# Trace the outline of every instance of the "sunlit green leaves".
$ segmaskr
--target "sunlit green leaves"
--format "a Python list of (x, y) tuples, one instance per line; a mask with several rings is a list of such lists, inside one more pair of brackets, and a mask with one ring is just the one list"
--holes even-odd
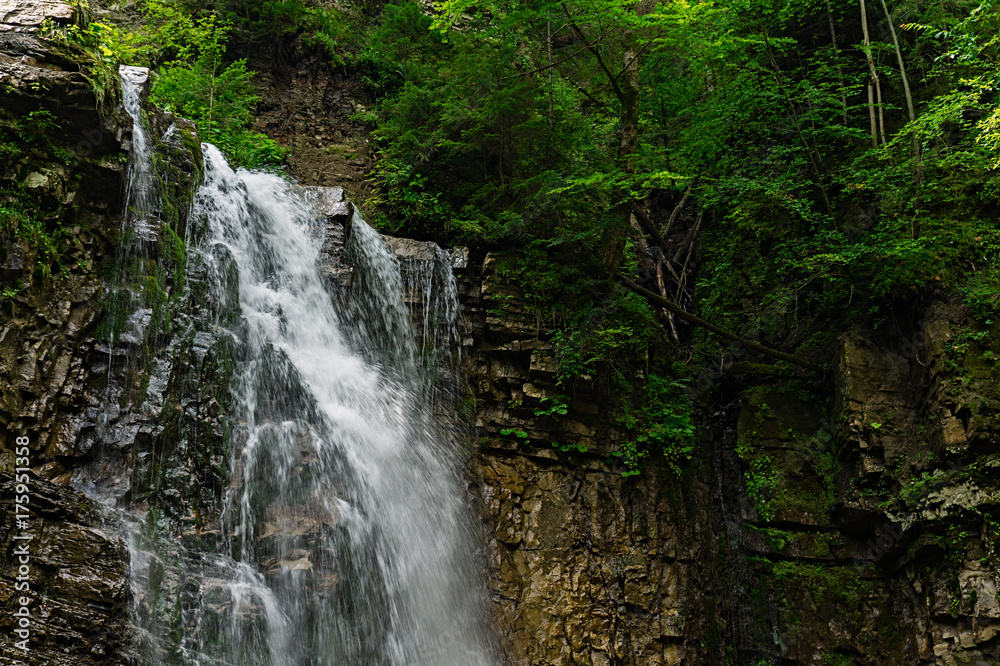
[(251, 83), (254, 73), (248, 70), (244, 59), (224, 64), (225, 44), (232, 25), (212, 13), (190, 22), (185, 38), (178, 43), (178, 57), (163, 67), (153, 85), (152, 96), (158, 104), (196, 122), (202, 138), (217, 145), (238, 166), (259, 167), (280, 162), (284, 156), (283, 150), (271, 139), (248, 128), (253, 118), (252, 110), (258, 99), (253, 91)]

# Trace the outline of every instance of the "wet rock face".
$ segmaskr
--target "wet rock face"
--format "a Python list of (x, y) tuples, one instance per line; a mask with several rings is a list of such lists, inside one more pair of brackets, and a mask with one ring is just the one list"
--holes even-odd
[(931, 664), (995, 663), (1000, 656), (1000, 642), (993, 639), (1000, 630), (1000, 609), (996, 597), (1000, 568), (996, 547), (995, 507), (1000, 496), (1000, 463), (994, 457), (1000, 429), (1000, 371), (992, 360), (1000, 349), (1000, 327), (978, 323), (960, 306), (937, 302), (925, 310), (913, 329), (889, 342), (854, 336), (844, 338), (838, 364), (838, 383), (846, 426), (845, 464), (857, 484), (843, 493), (845, 507), (867, 514), (873, 526), (865, 545), (880, 572), (890, 572), (895, 609), (911, 619), (904, 628), (912, 637), (913, 654)]
[(0, 339), (0, 411), (0, 459), (5, 469), (13, 469), (11, 438), (17, 434), (31, 434), (31, 466), (43, 477), (65, 484), (76, 461), (88, 455), (94, 439), (86, 424), (88, 411), (100, 405), (94, 376), (100, 374), (93, 331), (101, 308), (101, 285), (96, 272), (112, 248), (120, 199), (124, 154), (119, 136), (126, 137), (129, 126), (118, 122), (118, 116), (103, 117), (74, 57), (83, 55), (54, 49), (31, 36), (0, 31), (0, 134), (17, 148), (0, 169), (0, 192), (12, 198), (24, 217), (41, 222), (50, 231), (55, 251), (51, 254), (41, 253), (38, 242), (14, 234), (10, 228), (0, 233), (0, 281), (4, 289), (4, 316)]
[[(0, 140), (15, 147), (0, 168), (0, 194), (27, 219), (42, 223), (51, 235), (54, 253), (44, 254), (40, 243), (15, 234), (9, 226), (0, 235), (0, 281), (4, 290), (4, 316), (0, 339), (0, 426), (0, 458), (5, 469), (13, 469), (11, 437), (20, 434), (31, 434), (31, 466), (43, 477), (65, 485), (76, 462), (90, 454), (94, 439), (89, 412), (99, 405), (94, 382), (96, 341), (91, 337), (102, 305), (98, 266), (109, 255), (120, 205), (123, 159), (122, 145), (132, 125), (122, 122), (124, 112), (103, 116), (80, 68), (86, 57), (73, 49), (52, 46), (28, 34), (14, 33), (0, 24)], [(55, 4), (17, 2), (5, 5), (8, 17), (17, 12), (25, 26), (31, 12), (49, 12)]]
[[(102, 517), (93, 505), (78, 493), (32, 477), (27, 484), (30, 510), (27, 529), (14, 525), (16, 484), (13, 474), (0, 471), (0, 538), (5, 558), (0, 580), (0, 595), (4, 608), (0, 624), (5, 639), (0, 644), (0, 662), (33, 666), (75, 666), (87, 664), (128, 664), (129, 629), (126, 622), (128, 601), (127, 554), (122, 541), (102, 526)], [(15, 613), (20, 609), (21, 597), (27, 597), (30, 614), (28, 652), (15, 645)], [(29, 555), (29, 590), (17, 590), (19, 562), (25, 545)], [(31, 535), (31, 540), (14, 539), (18, 535)]]
[(346, 296), (345, 289), (350, 287), (353, 269), (346, 257), (345, 246), (350, 229), (351, 219), (354, 209), (353, 205), (346, 197), (342, 188), (336, 187), (305, 187), (304, 191), (305, 197), (316, 209), (323, 219), (319, 271), (333, 291)]
[[(127, 556), (121, 542), (102, 526), (101, 516), (81, 493), (66, 488), (75, 466), (92, 454), (99, 406), (101, 363), (93, 363), (97, 343), (92, 335), (101, 310), (101, 287), (96, 268), (110, 251), (120, 199), (123, 162), (117, 159), (127, 127), (115, 116), (103, 117), (78, 65), (81, 54), (48, 46), (31, 35), (10, 30), (27, 30), (57, 4), (8, 3), (0, 9), (5, 25), (0, 25), (0, 136), (19, 149), (0, 168), (0, 192), (24, 192), (18, 202), (25, 214), (55, 230), (56, 256), (40, 254), (39, 246), (7, 230), (0, 235), (0, 283), (4, 292), (0, 330), (0, 453), (4, 562), (0, 591), (5, 638), (0, 649), (3, 663), (46, 664), (122, 664), (127, 662)], [(22, 595), (17, 586), (14, 552), (16, 548), (13, 499), (14, 443), (17, 436), (27, 436), (32, 480), (28, 483), (29, 521), (31, 635), (27, 654), (14, 646), (11, 622)]]
[[(0, 470), (14, 471), (14, 437), (28, 437), (28, 465), (37, 479), (30, 487), (34, 557), (32, 578), (39, 615), (30, 658), (12, 652), (5, 639), (3, 656), (32, 664), (119, 664), (128, 662), (135, 631), (125, 626), (129, 619), (128, 557), (111, 520), (107, 527), (80, 489), (114, 500), (130, 486), (132, 470), (149, 471), (149, 451), (171, 424), (168, 394), (172, 332), (149, 323), (162, 320), (171, 292), (183, 283), (174, 270), (184, 257), (182, 237), (191, 195), (200, 180), (200, 145), (192, 124), (150, 110), (148, 126), (157, 139), (154, 158), (166, 209), (154, 212), (161, 225), (143, 255), (120, 253), (122, 184), (133, 125), (124, 109), (101, 109), (81, 70), (86, 54), (0, 27), (0, 139), (16, 148), (0, 168), (0, 193), (27, 218), (41, 222), (53, 240), (54, 252), (43, 254), (44, 243), (5, 231), (0, 239), (0, 286), (3, 290), (0, 330)], [(107, 288), (124, 264), (139, 268), (136, 280), (156, 300), (122, 315), (125, 329), (120, 347), (109, 347), (107, 326), (116, 307)], [(4, 617), (12, 617), (16, 597), (7, 568), (0, 586)], [(4, 526), (8, 557), (13, 532)], [(141, 393), (144, 408), (131, 410)], [(201, 407), (210, 413), (210, 400)]]

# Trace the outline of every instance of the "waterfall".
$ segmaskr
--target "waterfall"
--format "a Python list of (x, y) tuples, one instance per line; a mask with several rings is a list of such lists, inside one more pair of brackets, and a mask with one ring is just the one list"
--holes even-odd
[(137, 430), (137, 404), (143, 391), (136, 386), (150, 380), (137, 377), (149, 333), (165, 316), (162, 306), (157, 312), (159, 284), (142, 279), (150, 273), (155, 273), (154, 244), (160, 224), (156, 217), (157, 191), (154, 175), (152, 147), (142, 112), (143, 92), (149, 73), (146, 68), (121, 66), (119, 72), (123, 95), (123, 104), (132, 121), (132, 132), (118, 242), (102, 280), (104, 291), (104, 316), (95, 336), (98, 341), (96, 348), (103, 356), (92, 368), (95, 375), (103, 375), (105, 380), (102, 396), (103, 407), (97, 426), (97, 454), (92, 465), (85, 464), (74, 471), (74, 485), (102, 503), (113, 502), (128, 490), (128, 465), (120, 443), (133, 440)]
[(124, 212), (122, 216), (122, 231), (129, 230), (135, 233), (136, 238), (146, 241), (155, 238), (158, 226), (149, 218), (155, 209), (156, 193), (152, 159), (152, 145), (143, 121), (142, 108), (142, 91), (149, 79), (149, 72), (147, 68), (121, 65), (119, 69), (119, 76), (122, 84), (123, 106), (132, 120), (132, 131), (130, 157), (127, 174)]
[[(134, 122), (120, 243), (107, 287), (105, 409), (95, 463), (74, 476), (76, 486), (109, 507), (109, 520), (118, 524), (129, 551), (135, 644), (130, 648), (133, 663), (214, 666), (483, 666), (500, 664), (486, 617), (488, 608), (472, 516), (462, 476), (462, 452), (452, 429), (458, 313), (457, 290), (448, 255), (436, 247), (400, 264), (386, 242), (355, 210), (346, 252), (354, 271), (350, 294), (332, 295), (317, 266), (325, 220), (300, 189), (273, 175), (232, 170), (216, 148), (204, 144), (204, 179), (187, 217), (185, 281), (173, 284), (169, 309), (162, 307), (163, 235), (152, 140), (140, 109), (146, 69), (121, 67), (124, 106)], [(220, 387), (198, 384), (207, 362), (229, 379), (223, 397), (208, 394)], [(206, 427), (201, 406), (223, 404), (226, 411)], [(222, 483), (199, 494), (185, 478)], [(172, 435), (164, 432), (167, 410), (174, 410)], [(203, 428), (219, 428), (218, 439), (205, 440)], [(223, 471), (203, 475), (193, 464)]]
[[(447, 361), (428, 348), (455, 343), (457, 292), (449, 263), (431, 262), (424, 286), (424, 339), (419, 338), (404, 301), (405, 286), (399, 263), (380, 235), (355, 214), (348, 249), (356, 268), (351, 307), (339, 312), (319, 273), (318, 217), (295, 188), (275, 175), (232, 170), (216, 148), (205, 144), (205, 180), (196, 195), (191, 216), (191, 262), (202, 262), (216, 327), (234, 336), (234, 407), (229, 482), (222, 508), (222, 538), (213, 551), (187, 553), (179, 558), (197, 568), (198, 589), (187, 596), (180, 664), (482, 666), (498, 663), (486, 625), (486, 597), (475, 551), (477, 540), (462, 479), (460, 447), (434, 413), (440, 406), (428, 375)], [(161, 576), (156, 554), (132, 548), (143, 581)]]

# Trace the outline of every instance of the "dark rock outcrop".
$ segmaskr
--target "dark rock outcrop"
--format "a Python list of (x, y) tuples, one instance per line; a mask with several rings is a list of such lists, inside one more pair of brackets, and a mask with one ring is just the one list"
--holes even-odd
[[(193, 191), (200, 179), (200, 145), (191, 124), (151, 110), (148, 118), (165, 210), (154, 212), (161, 223), (142, 257), (122, 251), (121, 206), (133, 120), (113, 100), (113, 91), (100, 101), (84, 72), (93, 61), (81, 50), (41, 39), (27, 22), (27, 10), (47, 12), (59, 3), (19, 3), (18, 28), (0, 26), (0, 138), (6, 157), (0, 172), (0, 195), (5, 217), (0, 234), (0, 282), (3, 314), (0, 347), (0, 456), (3, 468), (5, 566), (0, 586), (5, 622), (9, 625), (20, 597), (16, 589), (10, 474), (15, 468), (15, 440), (28, 438), (28, 461), (16, 465), (30, 467), (31, 546), (32, 630), (27, 653), (16, 647), (5, 629), (2, 646), (5, 663), (44, 664), (125, 664), (132, 658), (135, 634), (131, 619), (128, 552), (118, 535), (118, 520), (107, 521), (81, 490), (113, 501), (127, 490), (135, 461), (160, 429), (160, 412), (129, 411), (139, 386), (148, 406), (162, 396), (163, 352), (171, 338), (159, 327), (117, 349), (107, 345), (114, 314), (148, 320), (158, 311), (162, 322), (172, 291), (179, 292), (182, 280), (173, 273), (184, 253), (181, 235)], [(123, 280), (141, 284), (150, 306), (125, 313), (107, 287)], [(125, 265), (142, 267), (123, 278)], [(69, 20), (57, 11), (56, 21)]]
[[(27, 513), (18, 513), (27, 523), (19, 526), (15, 518), (15, 496), (21, 495), (13, 474), (0, 471), (0, 535), (4, 556), (0, 593), (3, 611), (0, 621), (0, 661), (7, 664), (23, 664), (27, 666), (77, 666), (87, 664), (126, 664), (131, 640), (128, 613), (127, 549), (112, 529), (105, 528), (101, 511), (77, 492), (39, 479), (34, 475), (26, 475)], [(22, 626), (15, 613), (21, 613), (23, 599), (28, 599), (27, 650), (16, 644), (25, 637), (14, 634)], [(27, 575), (19, 575), (22, 561), (27, 561)], [(18, 582), (27, 582), (29, 587), (18, 586)]]

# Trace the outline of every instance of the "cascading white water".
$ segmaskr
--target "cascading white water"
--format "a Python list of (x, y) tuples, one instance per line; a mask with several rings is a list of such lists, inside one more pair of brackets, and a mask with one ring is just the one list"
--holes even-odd
[[(346, 311), (337, 312), (319, 274), (316, 216), (294, 188), (275, 176), (231, 171), (216, 148), (205, 146), (205, 177), (189, 219), (188, 274), (208, 300), (197, 307), (216, 321), (187, 322), (187, 336), (228, 340), (236, 369), (231, 390), (237, 405), (225, 420), (233, 426), (229, 486), (222, 507), (222, 539), (195, 543), (177, 537), (155, 503), (134, 505), (136, 513), (123, 522), (123, 535), (130, 549), (136, 664), (163, 664), (292, 666), (321, 665), (475, 666), (499, 663), (483, 618), (486, 604), (473, 551), (477, 542), (461, 485), (459, 449), (445, 431), (448, 417), (437, 392), (450, 381), (445, 370), (456, 338), (457, 296), (448, 258), (435, 247), (436, 261), (409, 266), (404, 276), (382, 238), (356, 214), (348, 248), (356, 277)], [(146, 70), (121, 68), (125, 106), (134, 123), (117, 274), (111, 284), (110, 320), (123, 320), (110, 334), (109, 359), (122, 357), (127, 378), (146, 342), (151, 311), (133, 274), (144, 275), (152, 269), (160, 224), (150, 141), (139, 109)], [(132, 396), (128, 382), (116, 382), (113, 396), (109, 369), (107, 407), (123, 437), (107, 435), (110, 441), (125, 440), (133, 412), (147, 412), (142, 390)], [(421, 293), (424, 340), (418, 342), (403, 295), (405, 290)], [(124, 493), (120, 480), (107, 485), (84, 483), (96, 498), (112, 503)]]
[[(117, 246), (112, 282), (106, 286), (112, 294), (107, 314), (109, 321), (122, 323), (110, 325), (108, 351), (109, 356), (108, 369), (109, 376), (113, 369), (115, 348), (121, 343), (131, 346), (140, 345), (153, 315), (152, 308), (145, 307), (137, 290), (127, 285), (129, 258), (141, 261), (149, 257), (148, 241), (155, 239), (159, 224), (154, 215), (157, 197), (153, 168), (152, 145), (143, 121), (142, 108), (142, 92), (150, 74), (146, 67), (119, 66), (119, 75), (122, 86), (123, 104), (132, 121), (132, 133), (123, 210), (121, 216), (121, 243)], [(106, 402), (110, 406), (111, 396), (106, 394)]]
[(143, 122), (142, 109), (142, 90), (149, 80), (149, 72), (147, 68), (121, 65), (119, 69), (119, 76), (122, 84), (123, 104), (133, 122), (125, 201), (125, 210), (122, 216), (123, 231), (127, 222), (137, 238), (146, 240), (155, 235), (157, 228), (149, 219), (156, 206), (156, 192), (152, 160), (152, 145)]
[[(227, 587), (229, 621), (208, 620), (193, 652), (220, 663), (312, 665), (483, 666), (498, 663), (484, 620), (485, 598), (473, 552), (476, 540), (462, 486), (459, 449), (434, 420), (425, 365), (404, 304), (399, 264), (379, 235), (356, 215), (350, 241), (356, 276), (354, 320), (338, 314), (319, 274), (315, 216), (291, 186), (274, 175), (231, 170), (217, 149), (205, 145), (205, 182), (197, 194), (191, 220), (201, 228), (199, 246), (190, 248), (212, 267), (211, 298), (222, 307), (238, 304), (240, 315), (236, 395), (239, 401), (231, 464), (232, 480), (222, 513), (229, 559), (240, 572), (241, 612), (231, 577)], [(449, 301), (435, 315), (452, 320), (433, 324), (454, 331), (455, 281), (449, 272), (435, 276), (445, 285), (435, 297)], [(211, 601), (202, 589), (200, 618), (212, 618)]]

